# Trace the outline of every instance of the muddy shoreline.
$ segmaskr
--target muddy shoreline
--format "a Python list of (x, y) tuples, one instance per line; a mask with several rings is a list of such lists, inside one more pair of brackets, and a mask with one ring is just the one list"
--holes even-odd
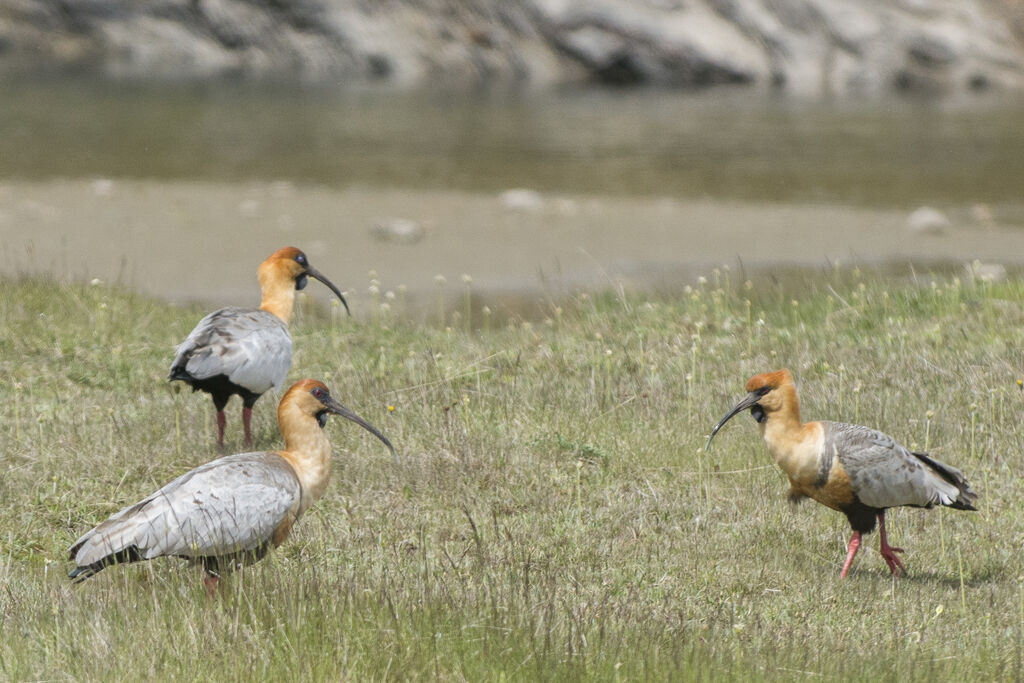
[[(174, 303), (252, 304), (258, 299), (255, 266), (278, 246), (295, 245), (305, 250), (312, 262), (346, 291), (356, 310), (368, 310), (372, 278), (379, 280), (379, 296), (404, 290), (409, 301), (436, 301), (443, 289), (449, 298), (464, 296), (468, 274), (473, 298), (494, 301), (622, 287), (650, 291), (673, 291), (725, 264), (738, 271), (797, 267), (826, 268), (841, 264), (961, 264), (977, 259), (1013, 266), (1024, 265), (1024, 229), (1014, 225), (980, 224), (970, 218), (970, 207), (948, 211), (953, 223), (942, 235), (916, 234), (906, 228), (907, 211), (824, 204), (778, 204), (755, 202), (526, 193), (519, 195), (362, 187), (339, 189), (279, 182), (240, 183), (79, 179), (0, 182), (0, 274), (7, 276), (44, 274), (67, 280), (115, 282)], [(327, 301), (326, 291), (306, 290), (318, 300)]]

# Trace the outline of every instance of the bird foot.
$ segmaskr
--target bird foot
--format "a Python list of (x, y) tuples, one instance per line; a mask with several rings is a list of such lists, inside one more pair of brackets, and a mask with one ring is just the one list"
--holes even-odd
[(880, 547), (880, 553), (889, 567), (892, 574), (898, 577), (906, 573), (905, 567), (896, 553), (903, 553), (904, 549), (897, 547), (893, 547), (886, 544)]

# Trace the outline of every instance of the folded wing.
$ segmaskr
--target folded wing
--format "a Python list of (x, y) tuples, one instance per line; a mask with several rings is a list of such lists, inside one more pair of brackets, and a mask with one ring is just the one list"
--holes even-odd
[(849, 476), (851, 488), (860, 501), (869, 506), (882, 509), (904, 505), (924, 507), (939, 505), (972, 510), (976, 495), (960, 471), (927, 455), (910, 451), (885, 434), (863, 426), (823, 421), (826, 453), (837, 457)]
[(110, 564), (168, 556), (179, 556), (198, 559), (224, 557), (260, 551), (268, 546), (278, 528), (292, 523), (297, 515), (301, 493), (299, 482), (291, 466), (276, 453), (244, 453), (214, 460), (181, 476), (140, 502), (123, 509), (78, 539), (69, 552), (76, 565), (72, 578), (86, 578)]
[(171, 379), (187, 379), (181, 375), (181, 371), (198, 381), (224, 374), (231, 382), (256, 394), (260, 394), (283, 383), (290, 367), (292, 352), (292, 341), (286, 324), (272, 314), (262, 310), (226, 308), (211, 313), (203, 318), (179, 347), (171, 369)]

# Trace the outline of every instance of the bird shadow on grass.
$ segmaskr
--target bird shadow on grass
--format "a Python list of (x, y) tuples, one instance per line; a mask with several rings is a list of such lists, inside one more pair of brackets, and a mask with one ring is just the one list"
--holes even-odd
[[(939, 586), (952, 589), (959, 589), (961, 585), (961, 577), (956, 574), (944, 574), (915, 572), (911, 569), (896, 580), (902, 582), (923, 585)], [(1013, 579), (1004, 567), (987, 566), (973, 571), (968, 575), (964, 575), (962, 583), (964, 587), (974, 587), (991, 583)], [(887, 569), (863, 569), (852, 574), (851, 578), (861, 577), (875, 579), (890, 579), (891, 575)]]

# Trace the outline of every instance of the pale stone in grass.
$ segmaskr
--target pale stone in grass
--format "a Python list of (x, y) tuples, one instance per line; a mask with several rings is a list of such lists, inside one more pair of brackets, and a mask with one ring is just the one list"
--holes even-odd
[(906, 222), (907, 228), (911, 233), (922, 235), (940, 235), (946, 232), (951, 227), (951, 223), (948, 217), (942, 212), (932, 207), (922, 206), (911, 213), (908, 217)]

